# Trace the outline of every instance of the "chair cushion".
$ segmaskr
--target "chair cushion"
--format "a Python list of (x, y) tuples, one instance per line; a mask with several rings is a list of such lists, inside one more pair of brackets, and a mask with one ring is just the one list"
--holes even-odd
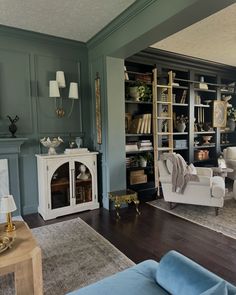
[(236, 160), (236, 147), (228, 147), (227, 150), (227, 159), (231, 159)]
[(212, 179), (212, 196), (216, 198), (223, 198), (225, 194), (225, 183), (223, 178), (219, 176), (214, 176)]
[(153, 295), (170, 295), (157, 284), (155, 278), (156, 270), (160, 264), (153, 260), (147, 260), (145, 261), (125, 270), (97, 282), (88, 286), (70, 293), (67, 295), (112, 295), (110, 294), (119, 295), (142, 295), (146, 294)]
[[(175, 251), (172, 250), (165, 255), (161, 260), (156, 274), (156, 279), (157, 283), (161, 286), (168, 292), (173, 295), (184, 295), (189, 294), (194, 295), (198, 295), (206, 291), (222, 281), (222, 279), (209, 271), (188, 258)], [(236, 288), (228, 283), (226, 282), (229, 294), (235, 294), (232, 292), (236, 292)]]
[(228, 293), (227, 286), (225, 281), (222, 281), (220, 282), (211, 288), (206, 291), (200, 294), (203, 295), (228, 295)]

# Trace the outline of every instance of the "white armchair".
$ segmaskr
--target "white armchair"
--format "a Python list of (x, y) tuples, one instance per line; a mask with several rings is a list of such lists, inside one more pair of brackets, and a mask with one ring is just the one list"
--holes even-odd
[(233, 169), (233, 172), (228, 172), (226, 176), (233, 180), (236, 180), (236, 147), (229, 147), (223, 150), (223, 156), (225, 160), (227, 168), (229, 168)]
[(218, 213), (218, 208), (223, 206), (224, 202), (225, 190), (225, 184), (223, 178), (218, 176), (214, 176), (211, 168), (196, 167), (196, 168), (199, 181), (190, 181), (188, 182), (183, 194), (177, 193), (172, 191), (172, 178), (171, 171), (169, 171), (170, 167), (166, 165), (167, 160), (159, 160), (158, 163), (160, 179), (164, 200), (170, 203), (170, 208), (173, 209), (172, 203), (178, 203), (198, 205), (207, 206), (211, 206), (216, 208), (216, 216)]

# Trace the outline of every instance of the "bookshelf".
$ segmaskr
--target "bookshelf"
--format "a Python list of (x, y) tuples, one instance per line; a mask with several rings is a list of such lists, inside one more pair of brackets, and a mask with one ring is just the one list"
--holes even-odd
[[(180, 57), (178, 61), (178, 55), (169, 53), (160, 52), (155, 49), (147, 49), (141, 53), (129, 58), (126, 62), (127, 69), (132, 71), (136, 74), (145, 73), (149, 78), (147, 85), (152, 93), (151, 100), (135, 102), (126, 97), (125, 102), (126, 110), (133, 108), (132, 112), (137, 114), (148, 113), (152, 113), (152, 120), (151, 133), (147, 134), (130, 134), (126, 131), (126, 141), (133, 136), (133, 140), (145, 140), (149, 139), (152, 143), (154, 150), (150, 152), (155, 160), (153, 165), (154, 173), (156, 169), (155, 164), (161, 153), (172, 151), (180, 153), (188, 163), (193, 163), (197, 166), (215, 166), (217, 163), (217, 158), (224, 148), (231, 146), (236, 146), (236, 130), (229, 130), (229, 127), (221, 129), (213, 127), (213, 117), (214, 101), (228, 99), (228, 110), (232, 107), (236, 107), (236, 89), (235, 84), (236, 70), (226, 66), (221, 66), (185, 57)], [(157, 75), (156, 86), (153, 88), (150, 78), (154, 77), (153, 68), (157, 68)], [(172, 92), (169, 96), (172, 99), (163, 99), (161, 92), (161, 87), (165, 88), (165, 94)], [(149, 178), (148, 184), (153, 183), (153, 189), (158, 188), (153, 172), (153, 177)], [(185, 118), (185, 126), (177, 126), (177, 117)], [(172, 85), (169, 85), (168, 76), (169, 71), (172, 73)], [(144, 189), (144, 185), (138, 184), (134, 188)], [(133, 83), (125, 81), (126, 87)], [(154, 111), (154, 104), (157, 108), (156, 113)], [(156, 96), (156, 104), (152, 103)], [(172, 122), (170, 126), (168, 128), (168, 121)], [(133, 75), (132, 82), (137, 78)], [(163, 128), (163, 121), (167, 127)], [(143, 152), (137, 151), (136, 155)], [(153, 66), (155, 62), (158, 66)], [(164, 107), (164, 111), (159, 110)], [(172, 147), (170, 144), (172, 140)]]

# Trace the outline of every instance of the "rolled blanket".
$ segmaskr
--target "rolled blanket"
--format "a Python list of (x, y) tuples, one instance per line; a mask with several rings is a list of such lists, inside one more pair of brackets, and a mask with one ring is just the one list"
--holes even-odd
[(161, 156), (162, 160), (167, 160), (171, 161), (172, 165), (173, 165), (171, 174), (172, 176), (172, 191), (178, 193), (183, 194), (187, 184), (190, 181), (199, 181), (197, 174), (193, 174), (192, 171), (192, 166), (194, 165), (190, 164), (189, 167), (183, 157), (179, 154), (171, 153), (165, 153)]

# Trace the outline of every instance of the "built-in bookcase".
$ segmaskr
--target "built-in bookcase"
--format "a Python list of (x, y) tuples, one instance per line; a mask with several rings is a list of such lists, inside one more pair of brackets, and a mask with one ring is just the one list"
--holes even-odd
[[(134, 142), (139, 142), (140, 147), (146, 143), (149, 147), (159, 147), (159, 157), (161, 153), (161, 147), (166, 153), (171, 137), (172, 145), (171, 150), (181, 154), (188, 163), (193, 163), (197, 166), (213, 166), (217, 164), (217, 158), (226, 146), (236, 146), (236, 131), (225, 128), (215, 128), (213, 125), (214, 105), (214, 101), (228, 100), (228, 110), (236, 106), (236, 90), (235, 86), (236, 78), (236, 69), (229, 68), (201, 61), (180, 57), (180, 62), (174, 54), (175, 61), (170, 53), (163, 57), (155, 55), (154, 50), (146, 51), (130, 58), (126, 63), (126, 67), (129, 80), (125, 79), (126, 96), (125, 94), (126, 123), (144, 114), (152, 114), (152, 124), (147, 129), (143, 128), (148, 132), (140, 132), (137, 134), (126, 130), (126, 144)], [(154, 160), (154, 153), (151, 148), (148, 152), (148, 162), (147, 167), (142, 167), (134, 161), (134, 165), (130, 164), (130, 157), (137, 160), (142, 154), (147, 155), (144, 147), (141, 151), (138, 147), (136, 151), (126, 151), (127, 163), (127, 186), (137, 191), (142, 195), (150, 195), (154, 193), (156, 188), (154, 173), (155, 169)], [(157, 67), (157, 84), (164, 85), (169, 85), (169, 72), (172, 76), (171, 91), (171, 102), (167, 98), (168, 88), (161, 87), (156, 94), (158, 100), (162, 106), (156, 115), (158, 131), (162, 135), (155, 144), (153, 113), (153, 98), (155, 94), (153, 89), (153, 75), (152, 70)], [(140, 79), (149, 89), (151, 94), (149, 98), (142, 101), (135, 101), (130, 97), (127, 89), (134, 82)], [(130, 185), (130, 171), (138, 171), (143, 170), (139, 176), (139, 172), (134, 173), (137, 178), (147, 182), (134, 185)], [(185, 126), (178, 124), (181, 118), (185, 120)], [(172, 128), (167, 127), (171, 114)], [(171, 108), (171, 112), (169, 110), (168, 104)]]

